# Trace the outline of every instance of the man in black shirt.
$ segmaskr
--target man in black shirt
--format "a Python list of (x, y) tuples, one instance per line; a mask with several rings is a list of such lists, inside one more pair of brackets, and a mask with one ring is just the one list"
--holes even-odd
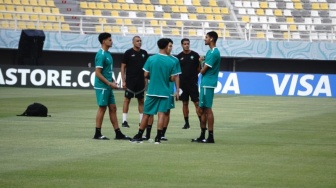
[[(181, 44), (183, 49), (183, 51), (176, 56), (179, 59), (181, 68), (182, 74), (178, 75), (180, 76), (180, 87), (183, 91), (181, 96), (179, 98), (183, 103), (183, 113), (185, 121), (185, 126), (184, 124), (183, 129), (188, 129), (190, 128), (189, 121), (189, 106), (188, 108), (189, 101), (189, 97), (190, 97), (194, 104), (196, 109), (196, 113), (198, 113), (197, 111), (199, 99), (198, 84), (198, 75), (200, 71), (201, 67), (199, 60), (200, 57), (198, 53), (191, 50), (190, 49), (190, 40), (186, 38), (185, 38), (181, 40)], [(197, 114), (199, 118), (200, 120), (200, 115), (198, 114)]]
[(139, 122), (141, 122), (142, 117), (143, 113), (144, 98), (145, 84), (145, 80), (144, 76), (143, 67), (148, 57), (148, 52), (140, 48), (142, 43), (140, 36), (134, 36), (132, 40), (133, 42), (133, 47), (129, 49), (124, 53), (123, 58), (121, 65), (121, 72), (123, 87), (125, 90), (125, 95), (123, 106), (123, 115), (122, 127), (129, 127), (127, 120), (127, 116), (131, 99), (134, 97), (138, 99)]

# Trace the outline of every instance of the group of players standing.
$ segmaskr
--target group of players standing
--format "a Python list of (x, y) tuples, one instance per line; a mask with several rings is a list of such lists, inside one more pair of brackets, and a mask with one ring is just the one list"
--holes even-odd
[[(204, 40), (206, 45), (210, 47), (205, 57), (200, 57), (198, 53), (190, 50), (190, 40), (186, 38), (181, 40), (183, 51), (176, 56), (171, 55), (173, 45), (173, 41), (168, 38), (162, 38), (157, 41), (159, 53), (151, 56), (141, 47), (142, 42), (139, 36), (133, 37), (133, 47), (128, 50), (124, 53), (121, 66), (122, 86), (125, 91), (123, 107), (122, 122), (122, 127), (129, 127), (127, 120), (127, 116), (131, 99), (135, 97), (138, 101), (139, 121), (139, 132), (132, 138), (125, 135), (119, 129), (116, 111), (116, 105), (113, 92), (118, 86), (112, 78), (113, 60), (108, 50), (113, 44), (110, 33), (101, 33), (98, 38), (102, 48), (97, 52), (95, 60), (96, 74), (94, 87), (96, 92), (96, 97), (98, 106), (98, 110), (96, 118), (96, 131), (93, 139), (107, 140), (109, 139), (101, 134), (101, 129), (104, 115), (108, 106), (110, 119), (116, 133), (115, 139), (124, 139), (134, 143), (141, 143), (145, 140), (150, 139), (152, 125), (154, 120), (154, 115), (158, 114), (157, 127), (157, 134), (154, 140), (156, 145), (168, 139), (164, 136), (169, 123), (170, 115), (170, 109), (175, 108), (174, 100), (181, 100), (183, 103), (183, 112), (185, 123), (182, 129), (189, 129), (189, 96), (194, 104), (200, 123), (201, 133), (199, 137), (191, 140), (192, 142), (203, 143), (214, 143), (213, 129), (214, 127), (214, 116), (212, 111), (212, 107), (214, 95), (214, 90), (217, 84), (220, 61), (220, 53), (216, 46), (218, 36), (215, 31), (208, 32)], [(199, 94), (198, 90), (198, 73), (202, 75)], [(207, 140), (204, 138), (207, 129), (209, 133)], [(146, 97), (144, 101), (145, 89), (147, 86)], [(143, 135), (146, 130), (145, 136)]]

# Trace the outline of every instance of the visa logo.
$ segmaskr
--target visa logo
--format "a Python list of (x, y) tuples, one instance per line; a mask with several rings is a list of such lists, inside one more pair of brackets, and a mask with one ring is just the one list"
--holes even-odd
[(323, 75), (319, 76), (310, 74), (303, 75), (295, 74), (284, 74), (283, 80), (279, 80), (278, 74), (265, 74), (268, 76), (272, 78), (274, 89), (276, 95), (284, 95), (284, 92), (288, 90), (288, 95), (291, 96), (295, 95), (300, 96), (318, 96), (322, 94), (327, 95), (325, 96), (331, 97), (332, 95), (329, 78), (327, 75)]

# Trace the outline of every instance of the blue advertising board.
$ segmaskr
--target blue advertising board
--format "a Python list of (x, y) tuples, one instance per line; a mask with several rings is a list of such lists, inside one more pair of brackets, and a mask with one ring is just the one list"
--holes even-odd
[[(303, 74), (281, 73), (237, 72), (225, 72), (221, 71), (218, 75), (218, 83), (215, 89), (216, 94), (254, 95), (271, 96), (296, 96), (319, 97), (336, 97), (336, 74)], [(94, 68), (82, 67), (45, 67), (23, 66), (8, 66), (0, 65), (0, 87), (27, 87), (50, 88), (54, 88), (89, 89), (93, 88), (94, 80)], [(113, 77), (120, 86), (122, 85), (120, 69), (114, 69)]]
[(215, 90), (215, 94), (230, 94), (253, 95), (276, 96), (300, 96), (323, 97), (335, 97), (336, 87), (336, 75), (328, 74), (301, 74), (279, 73), (266, 73), (244, 72), (219, 72), (217, 88)]

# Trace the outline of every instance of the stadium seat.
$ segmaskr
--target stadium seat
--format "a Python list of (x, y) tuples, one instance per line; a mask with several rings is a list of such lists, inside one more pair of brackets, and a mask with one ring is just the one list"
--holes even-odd
[(257, 9), (257, 10), (256, 14), (259, 15), (264, 15), (265, 14), (264, 9)]
[(48, 15), (47, 18), (48, 21), (51, 22), (56, 22), (56, 16)]
[(214, 20), (220, 21), (223, 20), (222, 16), (220, 15), (215, 15), (214, 18)]
[(38, 5), (37, 0), (29, 0), (30, 4), (30, 5), (37, 6)]
[(213, 13), (212, 12), (212, 7), (204, 7), (203, 11), (204, 9), (204, 13), (209, 14)]
[(50, 8), (48, 7), (43, 7), (42, 10), (43, 13), (50, 14), (51, 12)]
[(34, 13), (42, 13), (42, 8), (40, 7), (34, 6)]
[(12, 4), (17, 5), (21, 5), (21, 1), (19, 0), (13, 0), (12, 3)]
[(209, 5), (215, 7), (219, 6), (217, 4), (217, 0), (208, 0)]
[(167, 0), (167, 4), (170, 5), (175, 5), (175, 0)]
[(265, 33), (262, 31), (258, 31), (257, 34), (257, 38), (262, 39), (266, 38), (265, 37)]
[(60, 14), (59, 9), (57, 8), (51, 8), (52, 15), (53, 14)]
[(267, 9), (268, 7), (268, 3), (266, 2), (260, 2), (260, 8)]
[(283, 15), (287, 17), (292, 16), (292, 11), (290, 10), (285, 9), (284, 11), (283, 9)]
[(164, 19), (171, 19), (171, 17), (170, 13), (164, 13), (163, 16)]
[(265, 15), (269, 16), (273, 16), (274, 14), (272, 9), (266, 9), (265, 14)]
[(204, 11), (203, 7), (196, 7), (196, 12), (199, 13), (204, 13)]
[(172, 28), (171, 30), (171, 34), (176, 36), (180, 36), (180, 32), (179, 29), (175, 28)]
[(96, 9), (94, 10), (93, 11), (93, 15), (98, 16), (102, 16), (101, 10), (97, 9)]
[(221, 13), (224, 14), (229, 14), (229, 9), (226, 7), (222, 7), (221, 9)]
[(112, 3), (112, 5), (113, 9), (117, 10), (121, 10), (122, 9), (120, 4), (118, 3)]
[(126, 10), (130, 10), (129, 4), (122, 4), (121, 7), (121, 9), (125, 11)]
[(255, 15), (256, 13), (255, 14), (255, 9), (249, 8), (247, 10), (247, 14), (251, 15)]
[(193, 0), (192, 3), (194, 6), (201, 6), (200, 1), (198, 0)]
[(277, 9), (275, 10), (274, 11), (274, 15), (277, 16), (282, 16), (283, 14), (282, 15), (282, 10), (278, 9)]
[(102, 2), (97, 2), (96, 4), (96, 8), (99, 9), (105, 9), (104, 3)]
[(87, 4), (88, 8), (92, 9), (96, 9), (96, 3), (94, 2), (88, 2)]
[(260, 7), (260, 6), (259, 2), (255, 1), (253, 1), (252, 4), (252, 8), (259, 9)]
[(54, 1), (52, 0), (47, 0), (47, 6), (51, 7), (55, 7)]
[(197, 20), (197, 15), (195, 14), (189, 14), (189, 20)]
[(85, 11), (85, 15), (92, 16), (93, 15), (93, 11), (90, 9), (86, 9)]
[(167, 0), (159, 0), (159, 4), (162, 5), (167, 5)]
[(21, 14), (21, 20), (30, 20), (30, 16), (27, 14)]
[(80, 7), (81, 9), (85, 9), (88, 8), (88, 5), (86, 1), (81, 1), (80, 3)]
[(279, 6), (278, 6), (276, 2), (269, 2), (268, 7), (268, 8), (273, 9), (280, 8), (284, 8), (285, 6), (284, 2), (278, 2), (280, 3)]
[(147, 11), (155, 11), (155, 9), (153, 5), (147, 5), (146, 8)]
[(7, 5), (6, 7), (6, 11), (14, 12), (15, 10), (14, 5)]
[(251, 6), (251, 2), (249, 1), (243, 1), (243, 7), (248, 8), (252, 7)]
[(179, 5), (184, 5), (185, 4), (183, 0), (176, 0), (176, 4)]
[(294, 8), (299, 10), (303, 9), (302, 4), (303, 3), (295, 3), (294, 6)]
[(35, 14), (31, 14), (33, 15), (30, 15), (30, 20), (35, 21), (39, 20), (39, 15)]
[(242, 2), (243, 1), (234, 1), (234, 6), (240, 8), (238, 7), (243, 7)]
[(319, 10), (320, 8), (320, 7), (319, 3), (312, 3), (311, 5), (311, 9), (315, 10)]
[(104, 9), (111, 10), (113, 9), (112, 3), (104, 3)]
[(250, 22), (250, 17), (248, 16), (242, 16), (242, 20), (241, 21), (248, 23)]

